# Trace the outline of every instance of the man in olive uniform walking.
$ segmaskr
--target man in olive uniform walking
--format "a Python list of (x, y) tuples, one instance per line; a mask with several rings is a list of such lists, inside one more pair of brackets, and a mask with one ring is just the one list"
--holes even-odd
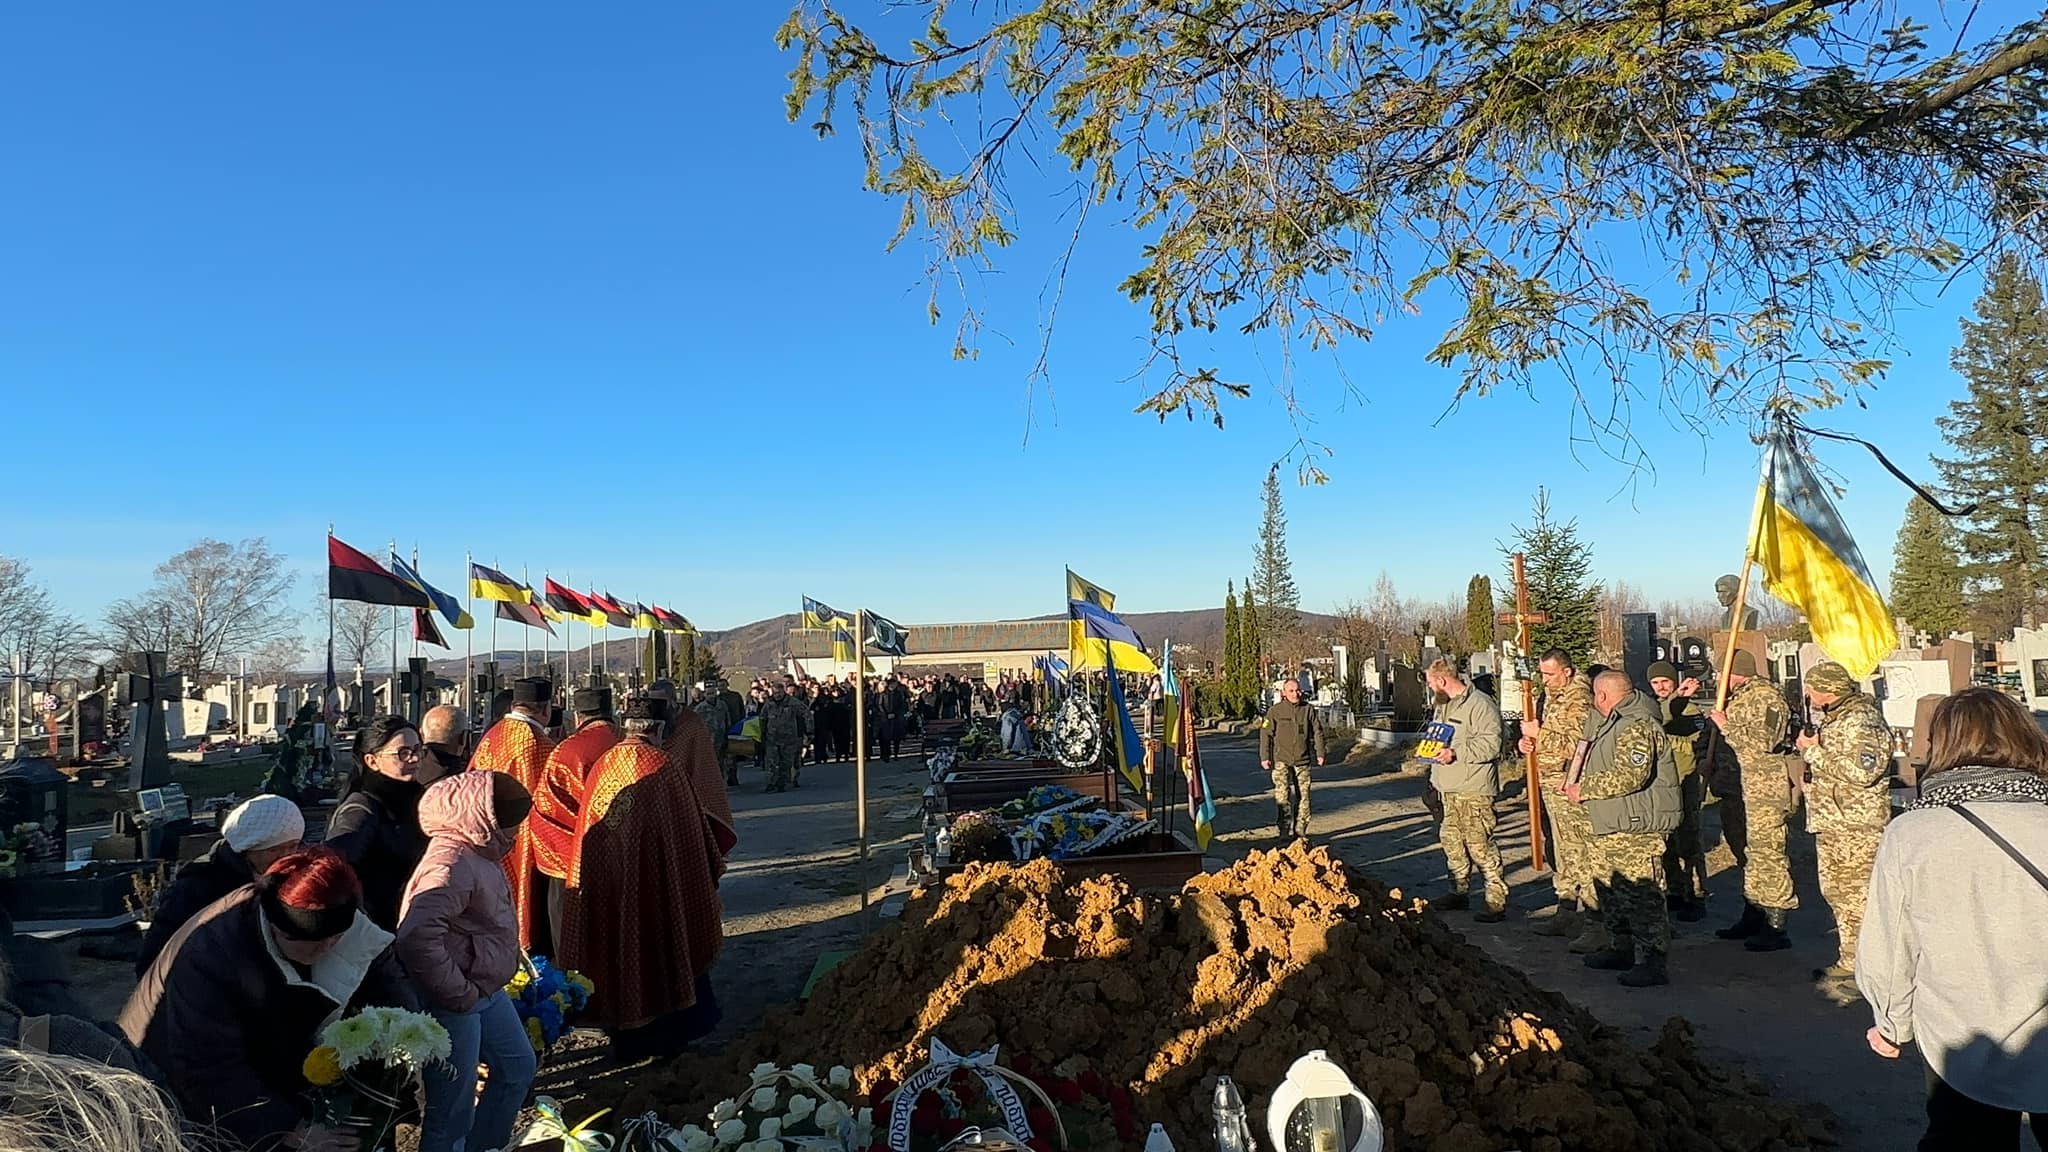
[(1268, 708), (1260, 725), (1260, 766), (1270, 773), (1277, 810), (1277, 829), (1280, 840), (1307, 839), (1311, 810), (1310, 756), (1317, 767), (1324, 765), (1327, 749), (1325, 733), (1313, 707), (1301, 701), (1299, 683), (1290, 679), (1281, 685), (1281, 698)]
[(1541, 720), (1525, 720), (1519, 751), (1537, 758), (1541, 793), (1552, 831), (1553, 883), (1558, 902), (1557, 911), (1534, 929), (1540, 934), (1572, 938), (1572, 951), (1585, 953), (1598, 950), (1606, 945), (1591, 864), (1592, 830), (1583, 808), (1567, 799), (1564, 786), (1569, 767), (1593, 713), (1590, 678), (1576, 669), (1570, 656), (1561, 649), (1552, 649), (1541, 658), (1537, 667), (1544, 685)]
[(1699, 686), (1695, 679), (1681, 679), (1678, 669), (1668, 661), (1652, 662), (1647, 671), (1648, 684), (1657, 700), (1669, 744), (1680, 775), (1681, 797), (1681, 822), (1668, 839), (1663, 864), (1671, 913), (1675, 919), (1694, 923), (1705, 916), (1707, 870), (1700, 820), (1704, 796), (1703, 778), (1697, 770), (1697, 740), (1702, 729), (1701, 716), (1690, 707)]
[(1583, 806), (1594, 830), (1595, 881), (1601, 885), (1601, 906), (1610, 939), (1608, 947), (1585, 956), (1587, 967), (1619, 971), (1624, 986), (1643, 987), (1669, 983), (1666, 961), (1670, 931), (1662, 883), (1662, 860), (1666, 837), (1680, 824), (1680, 789), (1677, 769), (1655, 701), (1634, 689), (1625, 673), (1607, 670), (1593, 680), (1594, 704), (1601, 717), (1593, 731), (1581, 775), (1567, 784), (1568, 797)]
[(728, 785), (738, 785), (736, 763), (729, 751), (729, 731), (742, 718), (731, 713), (722, 679), (706, 682), (693, 707), (705, 724), (711, 736), (715, 752)]
[(1787, 824), (1798, 802), (1777, 749), (1785, 738), (1790, 712), (1778, 688), (1757, 675), (1757, 665), (1750, 651), (1736, 651), (1727, 674), (1732, 691), (1724, 710), (1708, 714), (1734, 759), (1738, 779), (1731, 788), (1716, 780), (1716, 792), (1723, 796), (1722, 819), (1723, 834), (1742, 866), (1745, 906), (1740, 920), (1715, 934), (1722, 939), (1743, 940), (1748, 950), (1762, 952), (1790, 948), (1786, 927), (1789, 914), (1798, 905), (1787, 856)]
[(797, 777), (800, 759), (810, 723), (810, 710), (785, 681), (777, 680), (771, 684), (770, 693), (761, 710), (762, 726), (763, 760), (768, 776), (765, 792), (778, 793), (793, 785), (800, 787)]
[(1842, 665), (1828, 661), (1812, 668), (1804, 679), (1807, 698), (1820, 715), (1817, 735), (1801, 734), (1797, 742), (1811, 776), (1805, 787), (1809, 830), (1815, 834), (1820, 888), (1837, 921), (1840, 954), (1836, 963), (1813, 972), (1821, 991), (1837, 1002), (1846, 1004), (1860, 998), (1854, 981), (1857, 946), (1869, 880), (1880, 841), (1891, 814), (1889, 786), (1894, 738), (1875, 699), (1861, 691)]
[(1431, 786), (1441, 795), (1444, 812), (1440, 828), (1440, 844), (1445, 854), (1452, 889), (1447, 897), (1432, 903), (1435, 908), (1457, 910), (1469, 907), (1468, 889), (1471, 872), (1478, 871), (1483, 879), (1485, 907), (1474, 919), (1492, 924), (1504, 920), (1508, 889), (1495, 835), (1498, 764), (1502, 749), (1502, 722), (1498, 706), (1489, 695), (1467, 684), (1449, 661), (1438, 659), (1426, 671), (1427, 685), (1446, 699), (1434, 709), (1433, 721), (1451, 726), (1451, 740), (1437, 754), (1430, 769)]

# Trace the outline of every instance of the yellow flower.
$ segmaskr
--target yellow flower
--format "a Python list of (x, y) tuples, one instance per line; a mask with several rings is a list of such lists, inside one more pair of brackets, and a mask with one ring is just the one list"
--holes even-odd
[(531, 971), (523, 966), (516, 970), (507, 988), (510, 995), (517, 997), (532, 981)]
[(342, 1070), (336, 1050), (332, 1047), (323, 1045), (312, 1050), (302, 1064), (302, 1072), (308, 1082), (318, 1087), (326, 1087), (338, 1083), (342, 1078)]
[(587, 994), (595, 992), (594, 982), (579, 973), (570, 973), (568, 979), (582, 989)]

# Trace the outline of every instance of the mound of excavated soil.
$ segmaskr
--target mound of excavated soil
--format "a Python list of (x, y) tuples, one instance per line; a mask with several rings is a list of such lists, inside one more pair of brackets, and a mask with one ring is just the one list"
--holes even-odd
[(779, 1011), (728, 1050), (591, 1087), (583, 1103), (634, 1114), (653, 1108), (677, 1123), (694, 1120), (746, 1083), (746, 1069), (763, 1060), (854, 1066), (864, 1086), (899, 1082), (921, 1065), (934, 1035), (960, 1051), (1027, 1052), (1041, 1068), (1079, 1057), (1135, 1095), (1138, 1120), (1163, 1122), (1182, 1150), (1210, 1147), (1209, 1092), (1216, 1074), (1230, 1074), (1247, 1090), (1260, 1139), (1268, 1095), (1300, 1054), (1324, 1048), (1377, 1104), (1386, 1119), (1389, 1149), (1440, 1152), (1639, 1152), (1645, 1150), (1764, 1152), (1833, 1141), (1745, 1080), (1705, 1067), (1693, 1053), (1688, 1025), (1673, 1019), (1653, 1049), (1640, 1050), (1578, 1009), (1467, 944), (1399, 893), (1349, 874), (1324, 851), (1299, 847), (1254, 854), (1227, 870), (1198, 877), (1177, 897), (1138, 897), (1112, 878), (1069, 883), (1054, 865), (976, 866), (911, 900), (902, 918), (824, 980), (806, 1007)]

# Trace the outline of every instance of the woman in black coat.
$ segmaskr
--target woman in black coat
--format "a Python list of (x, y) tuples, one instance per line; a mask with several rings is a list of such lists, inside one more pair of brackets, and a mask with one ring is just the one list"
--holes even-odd
[(424, 790), (414, 777), (423, 764), (424, 749), (417, 729), (405, 718), (387, 715), (374, 719), (358, 730), (354, 747), (357, 764), (344, 797), (330, 819), (325, 842), (350, 864), (363, 885), (363, 913), (386, 932), (396, 932), (403, 893), (428, 844), (418, 824), (417, 807)]

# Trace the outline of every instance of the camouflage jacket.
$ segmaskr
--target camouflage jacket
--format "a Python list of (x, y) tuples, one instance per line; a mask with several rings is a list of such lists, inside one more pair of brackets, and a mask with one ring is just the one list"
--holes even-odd
[(807, 705), (800, 699), (786, 695), (778, 698), (771, 696), (763, 705), (761, 711), (763, 738), (772, 741), (799, 741), (810, 731), (811, 717)]
[(1802, 753), (1813, 775), (1806, 789), (1809, 831), (1822, 832), (1883, 828), (1890, 816), (1889, 780), (1892, 766), (1893, 736), (1875, 700), (1862, 692), (1843, 696), (1821, 718), (1817, 743)]
[(722, 750), (727, 745), (730, 729), (738, 720), (729, 713), (728, 707), (722, 695), (707, 691), (693, 707), (711, 734), (715, 748)]
[(1734, 691), (1724, 710), (1728, 721), (1721, 735), (1737, 758), (1741, 770), (1745, 772), (1776, 771), (1770, 759), (1783, 738), (1789, 718), (1789, 710), (1777, 688), (1761, 678), (1752, 678)]
[(1585, 738), (1593, 711), (1590, 682), (1585, 673), (1577, 673), (1563, 689), (1545, 691), (1540, 734), (1536, 750), (1540, 773), (1559, 776), (1564, 774), (1580, 740)]
[(1665, 732), (1681, 778), (1695, 774), (1697, 762), (1697, 741), (1703, 726), (1699, 714), (1693, 710), (1691, 698), (1675, 694), (1657, 701)]

